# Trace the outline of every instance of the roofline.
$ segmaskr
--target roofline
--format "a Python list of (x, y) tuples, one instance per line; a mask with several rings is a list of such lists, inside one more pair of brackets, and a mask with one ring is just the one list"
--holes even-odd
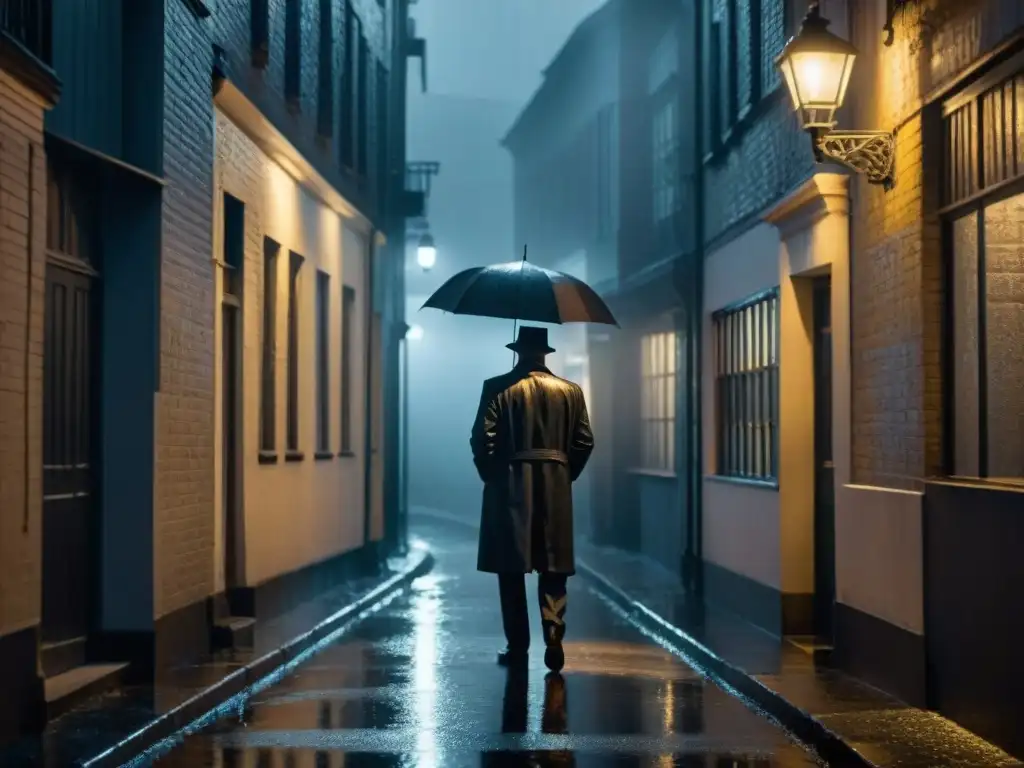
[(570, 47), (582, 37), (586, 27), (598, 17), (619, 4), (619, 0), (607, 0), (603, 4), (579, 21), (548, 64), (541, 72), (543, 79), (526, 104), (516, 117), (512, 124), (499, 143), (503, 148), (515, 153), (510, 144), (514, 143), (515, 135), (521, 128), (536, 107), (539, 99), (549, 85), (549, 74), (567, 59)]

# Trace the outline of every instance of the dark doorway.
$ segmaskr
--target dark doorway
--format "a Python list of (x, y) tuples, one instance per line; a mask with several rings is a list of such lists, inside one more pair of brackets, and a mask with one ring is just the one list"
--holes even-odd
[(831, 314), (831, 277), (815, 279), (813, 291), (814, 337), (814, 399), (815, 483), (814, 539), (815, 605), (814, 615), (815, 633), (820, 641), (831, 643), (833, 634), (835, 592), (835, 516), (832, 411), (832, 337)]
[(47, 262), (45, 280), (43, 371), (43, 461), (41, 649), (44, 675), (53, 676), (85, 662), (86, 640), (93, 622), (97, 576), (98, 509), (98, 377), (99, 367), (96, 282), (98, 271), (92, 232), (94, 221), (87, 191), (72, 187), (70, 173), (57, 171), (48, 163), (47, 191)]
[(90, 626), (94, 580), (95, 512), (92, 426), (96, 421), (93, 414), (94, 316), (91, 288), (92, 278), (83, 264), (82, 271), (51, 265), (46, 269), (43, 418), (44, 422), (43, 449), (43, 582), (42, 637), (44, 643), (83, 642)]
[(239, 375), (241, 363), (239, 352), (239, 309), (235, 296), (225, 295), (222, 310), (222, 508), (225, 588), (229, 589), (242, 585), (238, 552), (238, 521), (240, 513), (239, 430), (240, 423), (239, 414), (241, 392)]

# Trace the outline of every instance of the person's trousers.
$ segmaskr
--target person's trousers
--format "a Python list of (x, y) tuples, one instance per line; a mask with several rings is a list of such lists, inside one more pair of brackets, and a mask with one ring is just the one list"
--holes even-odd
[[(530, 627), (524, 574), (498, 574), (502, 619), (509, 650), (524, 652), (530, 648)], [(561, 643), (565, 633), (565, 618), (567, 599), (566, 590), (567, 574), (540, 573), (538, 583), (538, 598), (545, 641), (545, 645), (557, 645)]]

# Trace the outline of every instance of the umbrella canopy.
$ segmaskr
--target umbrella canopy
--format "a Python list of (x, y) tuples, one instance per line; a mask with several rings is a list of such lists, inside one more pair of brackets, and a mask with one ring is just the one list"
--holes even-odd
[(422, 306), (458, 314), (558, 324), (577, 322), (618, 325), (609, 308), (596, 292), (585, 283), (567, 274), (535, 266), (524, 260), (464, 270), (453, 276), (432, 294)]

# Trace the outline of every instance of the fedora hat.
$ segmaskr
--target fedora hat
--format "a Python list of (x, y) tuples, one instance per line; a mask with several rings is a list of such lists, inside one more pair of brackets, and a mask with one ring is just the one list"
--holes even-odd
[(507, 348), (516, 352), (528, 351), (550, 353), (556, 350), (548, 345), (548, 328), (525, 326), (520, 326), (517, 340), (506, 345)]

